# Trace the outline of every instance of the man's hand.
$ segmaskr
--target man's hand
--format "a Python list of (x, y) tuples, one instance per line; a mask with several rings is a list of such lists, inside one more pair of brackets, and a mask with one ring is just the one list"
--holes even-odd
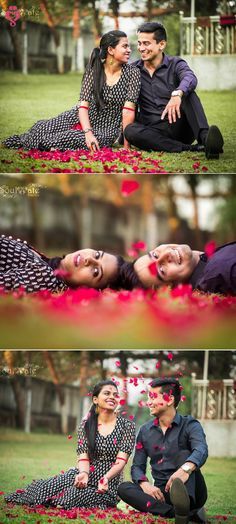
[(85, 472), (84, 472), (77, 474), (75, 477), (74, 486), (78, 488), (85, 488), (87, 486), (88, 482), (88, 474)]
[(141, 482), (140, 481), (140, 486), (145, 493), (149, 495), (162, 502), (165, 502), (165, 499), (163, 494), (159, 488), (150, 484), (149, 482), (145, 481)]
[(181, 118), (180, 108), (181, 102), (181, 97), (179, 96), (172, 96), (161, 115), (161, 120), (165, 120), (164, 119), (167, 113), (168, 115), (168, 120), (170, 124), (176, 121), (178, 115), (178, 118)]
[(181, 468), (180, 468), (173, 474), (172, 474), (167, 483), (165, 487), (165, 491), (168, 492), (174, 479), (179, 478), (184, 484), (189, 478), (189, 474), (186, 472)]

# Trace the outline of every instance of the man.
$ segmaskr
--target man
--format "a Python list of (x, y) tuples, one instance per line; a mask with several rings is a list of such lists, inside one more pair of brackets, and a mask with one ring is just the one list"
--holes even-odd
[[(194, 90), (197, 84), (197, 78), (186, 62), (179, 57), (165, 55), (164, 51), (167, 41), (166, 31), (162, 24), (155, 22), (148, 22), (141, 25), (138, 29), (138, 49), (141, 55), (141, 59), (133, 63), (141, 71), (141, 90), (139, 100), (140, 111), (135, 123), (128, 125), (125, 129), (124, 134), (129, 143), (141, 149), (148, 150), (174, 152), (190, 151), (205, 152), (207, 158), (219, 158), (219, 153), (223, 153), (223, 138), (217, 126), (209, 126), (201, 103)], [(191, 145), (194, 140), (199, 142), (195, 145)]]
[(159, 245), (147, 254), (138, 258), (133, 264), (133, 269), (136, 277), (143, 287), (147, 288), (152, 287), (159, 287), (165, 285), (175, 286), (182, 283), (190, 283), (194, 289), (206, 292), (236, 295), (236, 242), (232, 242), (221, 246), (209, 257), (206, 253), (191, 249), (189, 245), (167, 244)]
[[(201, 424), (191, 416), (182, 416), (176, 412), (181, 396), (181, 387), (177, 379), (170, 377), (154, 379), (151, 383), (149, 390), (149, 403), (150, 414), (155, 418), (142, 425), (138, 434), (135, 454), (131, 471), (133, 482), (125, 482), (120, 485), (118, 492), (121, 499), (141, 512), (147, 512), (167, 518), (175, 518), (175, 524), (186, 524), (190, 519), (194, 522), (206, 522), (205, 511), (203, 507), (207, 498), (207, 489), (200, 469), (208, 457), (208, 450), (204, 433)], [(146, 476), (146, 467), (148, 458), (150, 458), (151, 472), (154, 483), (149, 482)]]

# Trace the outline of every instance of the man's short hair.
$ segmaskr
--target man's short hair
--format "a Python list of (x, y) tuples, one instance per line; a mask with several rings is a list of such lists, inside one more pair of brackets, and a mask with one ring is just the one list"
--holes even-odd
[(154, 38), (156, 41), (158, 43), (163, 40), (167, 41), (167, 35), (166, 31), (164, 27), (161, 23), (155, 22), (148, 22), (141, 24), (138, 28), (137, 33), (143, 32), (146, 33), (154, 33)]
[(150, 384), (151, 389), (152, 388), (161, 387), (161, 393), (165, 393), (169, 395), (173, 395), (174, 397), (174, 407), (177, 408), (181, 398), (181, 389), (182, 389), (181, 385), (177, 379), (173, 377), (166, 377), (164, 378), (157, 378), (152, 380)]

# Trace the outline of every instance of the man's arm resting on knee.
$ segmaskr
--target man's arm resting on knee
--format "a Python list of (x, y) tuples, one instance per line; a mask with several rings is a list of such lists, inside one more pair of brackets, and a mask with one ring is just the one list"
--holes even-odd
[(190, 474), (198, 467), (194, 463), (187, 461), (174, 473), (172, 474), (167, 483), (165, 487), (165, 491), (168, 492), (174, 479), (179, 478), (184, 483), (188, 481)]
[[(176, 119), (181, 117), (180, 109), (182, 96), (187, 96), (196, 89), (197, 83), (197, 78), (193, 71), (189, 67), (187, 63), (184, 60), (180, 59), (175, 63), (175, 76), (178, 82), (176, 87), (172, 94), (171, 98), (164, 110), (161, 116), (162, 121), (168, 112), (168, 117), (169, 123), (176, 122)], [(179, 96), (173, 96), (174, 92), (179, 92)]]

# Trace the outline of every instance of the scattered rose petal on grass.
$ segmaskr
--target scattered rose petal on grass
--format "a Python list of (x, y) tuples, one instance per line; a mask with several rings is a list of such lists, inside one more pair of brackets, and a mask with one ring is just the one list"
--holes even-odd
[(68, 435), (67, 439), (70, 440), (73, 438), (72, 435)]

